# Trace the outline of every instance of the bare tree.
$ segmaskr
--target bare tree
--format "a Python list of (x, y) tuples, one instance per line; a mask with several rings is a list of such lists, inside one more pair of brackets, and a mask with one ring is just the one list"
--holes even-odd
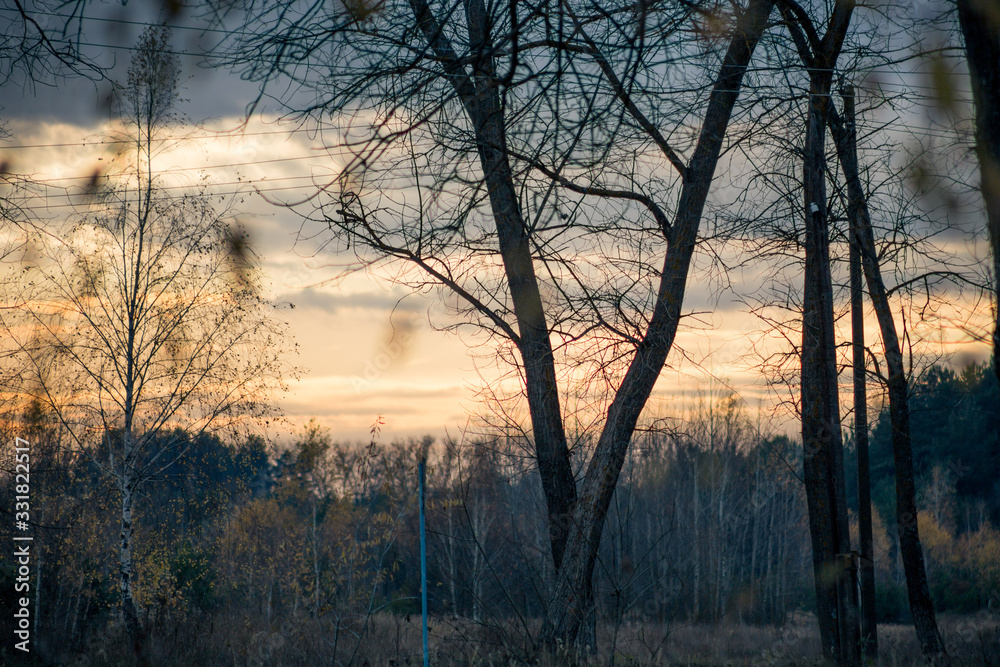
[(964, 40), (975, 106), (976, 150), (980, 168), (981, 188), (986, 209), (989, 241), (993, 260), (994, 311), (993, 350), (993, 366), (995, 375), (1000, 381), (1000, 5), (994, 0), (957, 0), (958, 16)]
[[(849, 261), (851, 302), (854, 433), (857, 459), (859, 556), (860, 624), (860, 637), (862, 654), (865, 659), (877, 659), (878, 652), (873, 541), (871, 486), (870, 480), (865, 347), (863, 272), (861, 265), (861, 252), (858, 241), (858, 230), (851, 228)], [(836, 139), (849, 141), (848, 150), (857, 155), (854, 88), (850, 87), (842, 90), (846, 131)], [(852, 211), (851, 220), (854, 225), (859, 218), (856, 211)]]
[(827, 117), (835, 142), (839, 160), (847, 183), (853, 240), (860, 251), (860, 259), (869, 293), (879, 325), (888, 371), (888, 387), (895, 469), (897, 525), (911, 611), (922, 650), (930, 658), (937, 659), (944, 655), (944, 645), (937, 627), (918, 530), (916, 496), (909, 413), (909, 383), (903, 361), (903, 352), (892, 314), (888, 291), (884, 284), (869, 211), (859, 173), (857, 157), (850, 129), (846, 126), (831, 103)]
[[(771, 0), (755, 0), (728, 9), (652, 2), (607, 7), (587, 2), (409, 2), (347, 3), (340, 10), (317, 5), (277, 9), (249, 2), (247, 26), (226, 59), (262, 85), (262, 97), (287, 74), (295, 84), (279, 101), (294, 115), (320, 117), (345, 168), (329, 194), (319, 194), (316, 221), (334, 231), (341, 246), (353, 248), (361, 265), (394, 261), (399, 279), (416, 287), (443, 286), (471, 324), (486, 330), (522, 375), (536, 458), (547, 503), (552, 560), (557, 572), (543, 633), (544, 641), (574, 643), (582, 626), (593, 627), (592, 574), (606, 516), (636, 425), (673, 344), (703, 211), (744, 75), (772, 8)], [(586, 368), (607, 397), (594, 411), (605, 416), (578, 490), (566, 432), (560, 368)], [(694, 133), (684, 126), (693, 104), (702, 117)], [(678, 56), (688, 65), (674, 68)]]
[[(779, 3), (797, 51), (809, 77), (809, 127), (821, 140), (825, 129), (811, 127), (817, 122), (829, 125), (846, 181), (846, 192), (840, 194), (851, 231), (846, 237), (857, 247), (882, 334), (889, 373), (887, 382), (893, 417), (893, 443), (896, 465), (897, 517), (907, 575), (912, 610), (923, 649), (930, 656), (940, 656), (942, 646), (936, 626), (916, 530), (916, 512), (907, 402), (908, 380), (903, 364), (903, 354), (888, 298), (892, 291), (904, 290), (913, 280), (905, 280), (890, 292), (882, 281), (880, 263), (899, 271), (906, 254), (922, 255), (925, 239), (918, 239), (909, 231), (898, 232), (890, 242), (877, 249), (868, 208), (860, 178), (852, 127), (849, 131), (841, 121), (831, 95), (831, 85), (837, 70), (837, 59), (824, 50), (838, 30), (844, 40), (853, 3), (837, 3), (827, 23), (827, 34), (821, 38), (812, 6), (783, 1)], [(806, 460), (807, 490), (825, 478), (832, 486), (828, 498), (844, 503), (844, 472), (841, 453), (837, 377), (833, 320), (834, 313), (828, 237), (835, 232), (824, 185), (830, 171), (825, 153), (808, 134), (805, 141), (806, 276), (802, 362), (802, 410)], [(856, 602), (846, 598), (836, 602), (833, 582), (827, 576), (826, 587), (835, 616), (825, 614), (820, 600), (820, 624), (826, 653), (841, 660), (857, 660)], [(825, 528), (818, 531), (827, 541), (826, 563), (826, 572), (836, 572), (843, 582), (854, 568), (847, 560), (853, 558), (846, 525), (846, 508), (836, 508), (833, 534)], [(829, 403), (825, 423), (828, 451), (839, 452), (822, 475), (809, 476), (810, 439), (810, 408), (815, 409), (820, 396)], [(947, 259), (914, 280), (933, 282), (937, 274), (960, 283), (965, 280)], [(823, 219), (810, 233), (810, 225), (817, 215)], [(817, 593), (821, 587), (821, 569), (816, 569)], [(810, 300), (810, 271), (816, 283)], [(817, 548), (817, 529), (813, 526), (814, 554)], [(869, 593), (865, 609), (874, 607)], [(833, 635), (839, 624), (841, 630), (839, 639)], [(898, 182), (898, 173), (885, 180)], [(864, 368), (862, 358), (857, 363), (859, 370)], [(863, 409), (864, 398), (861, 394), (859, 407)], [(813, 197), (807, 196), (811, 182)], [(896, 220), (893, 230), (903, 226)], [(926, 299), (932, 298), (928, 285)], [(870, 581), (870, 571), (862, 577)], [(812, 359), (806, 360), (811, 347)], [(816, 386), (817, 377), (824, 383)]]
[(13, 0), (0, 11), (0, 80), (4, 85), (13, 82), (32, 87), (38, 83), (50, 84), (55, 79), (66, 76), (84, 76), (95, 80), (104, 79), (108, 65), (90, 57), (82, 48), (84, 19), (90, 0), (72, 0), (68, 2), (54, 2), (50, 0)]
[(168, 31), (152, 27), (142, 34), (122, 93), (120, 118), (128, 146), (119, 156), (121, 168), (80, 215), (31, 227), (28, 239), (34, 256), (6, 274), (0, 324), (5, 332), (8, 382), (25, 402), (34, 400), (55, 414), (79, 450), (88, 454), (100, 471), (113, 479), (120, 497), (120, 540), (118, 551), (121, 612), (127, 634), (139, 641), (141, 628), (135, 600), (134, 514), (143, 484), (156, 477), (184, 454), (186, 438), (175, 436), (175, 428), (190, 434), (232, 426), (273, 412), (272, 392), (281, 387), (280, 376), (286, 362), (275, 349), (284, 332), (266, 313), (267, 304), (259, 295), (255, 261), (243, 232), (228, 224), (227, 212), (218, 213), (204, 193), (175, 196), (162, 189), (153, 164), (160, 132), (174, 118), (179, 70), (168, 48)]
[(95, 82), (107, 82), (116, 63), (114, 49), (128, 45), (120, 41), (122, 33), (116, 30), (102, 31), (103, 41), (112, 41), (111, 45), (94, 43), (95, 34), (87, 31), (97, 22), (118, 21), (137, 23), (148, 19), (148, 12), (158, 10), (158, 20), (166, 24), (182, 15), (192, 5), (174, 0), (160, 0), (130, 7), (125, 2), (112, 17), (106, 13), (106, 3), (93, 0), (11, 0), (0, 10), (0, 85), (16, 84), (29, 89), (39, 85), (51, 86), (66, 78), (83, 77)]
[(793, 0), (781, 0), (779, 5), (810, 79), (803, 166), (803, 188), (805, 219), (805, 278), (801, 359), (801, 406), (804, 458), (804, 476), (809, 508), (819, 623), (824, 654), (842, 664), (858, 664), (857, 607), (848, 569), (844, 568), (844, 557), (849, 557), (850, 545), (840, 422), (838, 381), (826, 187), (827, 171), (825, 137), (833, 76), (854, 10), (853, 0), (836, 1), (825, 31), (821, 37), (807, 12)]

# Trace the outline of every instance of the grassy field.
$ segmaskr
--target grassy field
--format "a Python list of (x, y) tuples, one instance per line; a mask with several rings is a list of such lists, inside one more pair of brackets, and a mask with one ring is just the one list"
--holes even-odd
[[(524, 626), (476, 624), (466, 619), (432, 618), (430, 642), (431, 664), (477, 667), (530, 664), (541, 666), (694, 665), (762, 666), (767, 665), (822, 665), (817, 627), (811, 617), (802, 614), (781, 627), (740, 625), (631, 624), (598, 628), (599, 652), (585, 655), (571, 649), (544, 656), (531, 653)], [(83, 652), (66, 657), (62, 664), (84, 666), (145, 664), (152, 665), (320, 665), (397, 666), (422, 664), (419, 617), (382, 614), (337, 632), (328, 618), (287, 618), (262, 631), (247, 619), (215, 617), (152, 625), (141, 661), (116, 630), (95, 636)], [(975, 616), (941, 616), (940, 623), (954, 665), (1000, 665), (1000, 616), (984, 612)], [(886, 624), (879, 627), (880, 653), (877, 665), (904, 666), (923, 664), (912, 626)], [(526, 628), (533, 635), (536, 627)]]

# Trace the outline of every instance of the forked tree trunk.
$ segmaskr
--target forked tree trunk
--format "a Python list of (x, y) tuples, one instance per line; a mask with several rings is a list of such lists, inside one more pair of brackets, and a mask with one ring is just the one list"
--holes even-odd
[(563, 426), (549, 333), (534, 269), (529, 238), (519, 205), (506, 143), (506, 131), (494, 63), (487, 9), (482, 0), (464, 2), (471, 53), (479, 55), (471, 63), (459, 57), (426, 0), (409, 0), (417, 26), (450, 81), (474, 128), (478, 154), (498, 236), (499, 246), (518, 330), (514, 338), (523, 362), (537, 460), (547, 504), (551, 547), (557, 578), (543, 632), (544, 641), (561, 640), (566, 646), (575, 642), (585, 619), (593, 619), (592, 573), (607, 511), (639, 416), (660, 373), (676, 333), (690, 263), (706, 198), (746, 67), (766, 24), (774, 0), (751, 0), (731, 42), (710, 97), (701, 136), (685, 175), (676, 221), (669, 233), (669, 244), (651, 322), (611, 406), (578, 499)]
[(854, 0), (836, 0), (822, 39), (804, 9), (793, 1), (781, 0), (781, 11), (810, 79), (803, 170), (803, 187), (805, 214), (805, 275), (801, 361), (801, 402), (805, 484), (808, 506), (819, 629), (824, 656), (841, 664), (858, 664), (860, 657), (856, 590), (853, 582), (839, 409), (839, 391), (835, 352), (832, 284), (829, 253), (829, 236), (825, 186), (826, 172), (825, 136), (833, 75), (853, 14)]
[(676, 333), (690, 264), (704, 207), (733, 109), (750, 59), (765, 29), (774, 0), (751, 0), (740, 19), (711, 92), (701, 133), (692, 158), (685, 171), (676, 217), (670, 232), (656, 302), (650, 323), (608, 411), (608, 415), (586, 473), (573, 513), (562, 564), (558, 571), (542, 633), (543, 642), (552, 644), (557, 639), (568, 645), (575, 642), (582, 622), (591, 612), (593, 570), (608, 509), (640, 414), (662, 369)]
[(839, 159), (847, 184), (851, 209), (855, 214), (856, 241), (860, 249), (863, 271), (879, 325), (889, 374), (888, 390), (896, 482), (896, 513), (900, 552), (903, 563), (909, 601), (915, 629), (924, 655), (933, 660), (946, 659), (945, 649), (936, 621), (919, 537), (909, 414), (908, 387), (900, 345), (888, 297), (879, 267), (870, 215), (859, 174), (856, 154), (850, 150), (851, 144), (847, 129), (832, 105), (827, 117), (836, 145)]

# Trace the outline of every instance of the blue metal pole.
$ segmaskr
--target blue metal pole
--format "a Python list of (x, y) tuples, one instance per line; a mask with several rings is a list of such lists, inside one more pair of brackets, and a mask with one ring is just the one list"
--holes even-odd
[(426, 561), (426, 537), (425, 514), (425, 461), (421, 460), (418, 465), (419, 475), (419, 495), (420, 545), (421, 579), (422, 625), (423, 663), (424, 667), (429, 667), (428, 628), (427, 576)]

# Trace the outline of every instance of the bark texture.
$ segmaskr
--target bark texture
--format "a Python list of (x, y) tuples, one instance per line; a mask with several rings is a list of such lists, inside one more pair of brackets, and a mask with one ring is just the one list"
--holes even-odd
[(125, 631), (135, 645), (137, 652), (141, 650), (142, 629), (134, 599), (133, 586), (134, 573), (133, 562), (133, 511), (135, 495), (135, 483), (130, 464), (133, 458), (134, 444), (132, 435), (127, 431), (123, 434), (125, 458), (120, 479), (121, 507), (121, 527), (119, 551), (119, 566), (120, 612)]
[(133, 518), (132, 514), (133, 494), (130, 482), (126, 482), (122, 491), (121, 539), (120, 550), (120, 601), (122, 618), (127, 634), (134, 639), (140, 633), (140, 625), (134, 599), (132, 583), (133, 577), (132, 549), (133, 529)]

